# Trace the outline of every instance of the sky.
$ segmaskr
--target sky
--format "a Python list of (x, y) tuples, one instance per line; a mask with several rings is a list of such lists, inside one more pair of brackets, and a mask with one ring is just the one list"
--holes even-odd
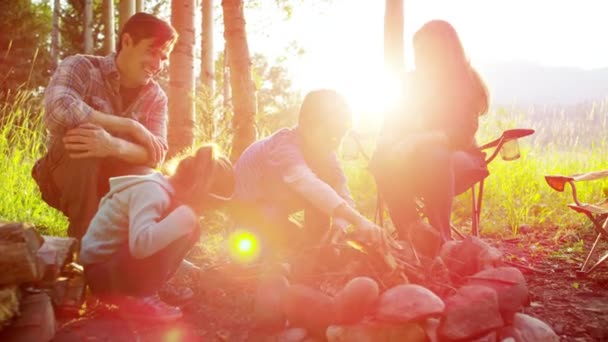
[[(507, 61), (525, 61), (550, 66), (573, 66), (587, 69), (608, 67), (608, 22), (605, 18), (608, 11), (608, 0), (404, 0), (406, 65), (411, 68), (410, 43), (413, 33), (428, 20), (443, 19), (452, 23), (458, 32), (472, 63), (481, 67)], [(292, 60), (289, 65), (296, 87), (304, 91), (322, 87), (338, 88), (359, 108), (372, 108), (386, 90), (375, 87), (371, 89), (365, 84), (378, 84), (387, 77), (381, 73), (383, 38), (384, 0), (334, 0), (327, 3), (316, 1), (305, 1), (295, 7), (292, 17), (288, 20), (283, 20), (280, 11), (266, 8), (246, 10), (249, 45), (251, 52), (260, 52), (270, 56), (283, 54), (288, 43), (294, 41), (307, 52), (302, 57)], [(377, 96), (368, 96), (375, 91)]]

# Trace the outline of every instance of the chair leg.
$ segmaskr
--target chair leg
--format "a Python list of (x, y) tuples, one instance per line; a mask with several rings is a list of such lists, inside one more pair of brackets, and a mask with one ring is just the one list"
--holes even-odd
[(457, 228), (454, 224), (450, 223), (450, 226), (452, 230), (453, 231), (462, 239), (464, 240), (465, 239), (465, 235), (458, 229)]
[(474, 236), (478, 237), (479, 235), (479, 225), (478, 220), (477, 211), (476, 190), (476, 185), (471, 186), (472, 209), (472, 232)]
[(608, 252), (597, 261), (589, 270), (585, 272), (585, 275), (589, 274), (598, 266), (599, 266), (608, 260)]
[(602, 264), (608, 260), (608, 253), (602, 256), (589, 270), (585, 271), (586, 267), (595, 251), (599, 242), (603, 238), (608, 239), (608, 233), (606, 229), (608, 225), (608, 219), (604, 217), (594, 216), (590, 214), (586, 215), (591, 219), (598, 234), (590, 251), (583, 265), (579, 271), (577, 271), (577, 276), (585, 276), (589, 274), (598, 266)]
[(585, 271), (586, 267), (590, 260), (598, 244), (602, 237), (602, 234), (598, 233), (598, 234), (593, 245), (584, 262), (581, 268), (577, 273), (577, 274), (581, 274), (585, 275), (589, 273)]

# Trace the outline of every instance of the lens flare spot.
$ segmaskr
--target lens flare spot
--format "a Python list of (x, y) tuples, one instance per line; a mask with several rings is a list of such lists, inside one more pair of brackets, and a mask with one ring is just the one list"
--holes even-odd
[(256, 260), (260, 253), (259, 249), (258, 240), (255, 235), (250, 232), (242, 230), (238, 230), (231, 234), (229, 240), (229, 249), (232, 259), (237, 261), (247, 263)]

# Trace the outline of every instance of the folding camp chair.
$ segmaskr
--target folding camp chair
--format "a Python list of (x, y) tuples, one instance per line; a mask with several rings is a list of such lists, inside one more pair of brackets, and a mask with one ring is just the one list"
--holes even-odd
[[(503, 160), (513, 160), (520, 157), (517, 139), (532, 135), (535, 131), (532, 129), (510, 129), (504, 131), (499, 138), (480, 146), (480, 150), (483, 151), (494, 149), (490, 156), (485, 159), (486, 165), (493, 161), (500, 152), (503, 156)], [(476, 182), (471, 188), (472, 217), (471, 218), (472, 234), (479, 237), (479, 225), (482, 203), (485, 177)], [(383, 226), (384, 202), (379, 192), (377, 195), (377, 202), (375, 216), (375, 222)], [(453, 231), (462, 238), (465, 236), (453, 225), (450, 225)], [(362, 150), (360, 142), (355, 139), (360, 149)], [(423, 203), (419, 202), (419, 207), (423, 208)], [(368, 160), (370, 159), (364, 154)]]
[[(535, 131), (532, 129), (511, 129), (503, 131), (500, 137), (492, 141), (481, 146), (479, 150), (484, 151), (494, 148), (493, 152), (487, 157), (485, 161), (487, 165), (494, 160), (499, 153), (503, 154), (503, 160), (508, 161), (514, 160), (520, 157), (517, 139), (532, 135)], [(472, 234), (475, 236), (479, 236), (479, 226), (485, 177), (471, 186), (472, 212), (471, 223)], [(452, 228), (461, 238), (464, 238), (463, 234), (458, 231), (453, 225)]]
[(577, 272), (577, 276), (583, 277), (589, 274), (600, 265), (608, 260), (608, 251), (592, 266), (587, 271), (586, 269), (602, 237), (608, 242), (608, 232), (607, 228), (608, 222), (608, 198), (594, 204), (585, 203), (580, 201), (577, 195), (576, 182), (583, 181), (589, 181), (596, 180), (608, 177), (608, 170), (592, 172), (582, 174), (578, 174), (570, 176), (562, 176), (558, 175), (554, 176), (545, 176), (545, 179), (550, 187), (560, 192), (564, 192), (566, 184), (569, 184), (572, 191), (573, 202), (567, 206), (576, 212), (584, 214), (592, 221), (594, 228), (597, 233), (597, 237), (582, 266)]

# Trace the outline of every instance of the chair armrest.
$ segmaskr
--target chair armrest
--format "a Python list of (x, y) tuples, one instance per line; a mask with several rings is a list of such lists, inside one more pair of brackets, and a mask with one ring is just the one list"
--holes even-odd
[(577, 192), (575, 182), (582, 181), (588, 181), (600, 179), (608, 177), (608, 170), (604, 170), (602, 171), (598, 171), (572, 175), (573, 176), (549, 175), (545, 176), (545, 179), (549, 186), (555, 190), (561, 192), (565, 191), (565, 185), (570, 184), (572, 191), (573, 200), (578, 206), (582, 205), (577, 196)]
[(483, 145), (479, 148), (482, 151), (490, 148), (495, 147), (493, 153), (486, 160), (486, 165), (493, 161), (500, 151), (505, 143), (520, 138), (528, 136), (534, 133), (536, 131), (532, 129), (511, 129), (503, 131), (500, 137), (490, 142)]
[(548, 185), (555, 190), (559, 192), (563, 192), (565, 188), (565, 184), (574, 181), (574, 178), (569, 176), (558, 176), (560, 175), (552, 176), (549, 175), (544, 177)]
[(536, 131), (533, 129), (510, 129), (504, 131), (500, 137), (492, 141), (481, 146), (479, 150), (484, 150), (489, 148), (496, 147), (499, 149), (505, 143), (511, 140), (522, 138), (533, 134)]
[(580, 174), (573, 175), (572, 177), (574, 181), (587, 181), (600, 179), (608, 177), (608, 170), (602, 170), (604, 171), (599, 171), (591, 172)]

